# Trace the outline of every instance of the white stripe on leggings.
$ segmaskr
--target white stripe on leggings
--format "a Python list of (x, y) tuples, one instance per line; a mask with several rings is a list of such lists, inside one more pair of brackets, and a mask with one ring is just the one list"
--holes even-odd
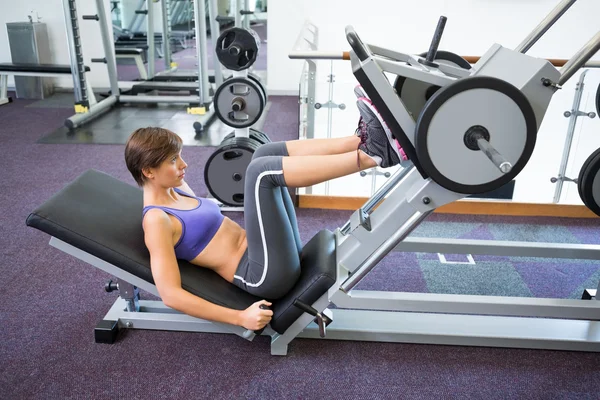
[(244, 283), (248, 286), (253, 287), (259, 287), (265, 280), (268, 268), (268, 257), (267, 246), (260, 204), (259, 195), (259, 189), (261, 180), (264, 176), (269, 175), (283, 175), (283, 169), (278, 171), (265, 171), (261, 173), (258, 177), (256, 181), (255, 188), (255, 201), (256, 205), (259, 224), (263, 246), (264, 262), (264, 267), (261, 279), (256, 283), (252, 283), (246, 282), (244, 278), (236, 275), (234, 275), (234, 279), (238, 279)]

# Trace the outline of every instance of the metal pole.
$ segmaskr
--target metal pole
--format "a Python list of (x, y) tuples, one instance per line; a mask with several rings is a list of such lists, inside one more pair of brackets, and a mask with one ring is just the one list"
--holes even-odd
[(391, 251), (421, 223), (433, 210), (423, 213), (419, 212), (415, 212), (398, 231), (395, 232), (393, 236), (389, 238), (366, 259), (359, 269), (340, 285), (340, 290), (347, 293), (365, 276), (376, 266), (378, 262), (382, 259)]
[(118, 76), (116, 66), (116, 61), (113, 48), (110, 42), (110, 37), (103, 0), (96, 0), (97, 12), (99, 19), (98, 21), (100, 28), (103, 46), (105, 54), (106, 64), (109, 76), (111, 90), (111, 94), (118, 97), (120, 93), (118, 85)]
[(155, 51), (154, 28), (154, 11), (153, 0), (147, 0), (147, 31), (148, 57), (148, 79), (152, 79), (155, 74)]
[(139, 4), (138, 5), (134, 11), (134, 13), (130, 23), (127, 28), (127, 29), (131, 33), (137, 24), (136, 23), (138, 19), (138, 15), (135, 11), (137, 10), (141, 10), (145, 2), (145, 0), (140, 0)]
[(577, 0), (563, 0), (549, 14), (524, 40), (515, 50), (516, 52), (526, 53), (544, 34), (576, 1)]
[(166, 70), (169, 70), (171, 67), (172, 59), (170, 43), (171, 36), (170, 17), (170, 7), (169, 0), (161, 0), (162, 14), (162, 27), (163, 49), (163, 56)]
[[(404, 178), (414, 167), (414, 165), (411, 165), (405, 168), (399, 168), (379, 189), (361, 208), (365, 213), (370, 213), (374, 208), (397, 184), (401, 182)], [(350, 228), (350, 220), (340, 229), (341, 233), (345, 235), (349, 232)]]
[(223, 78), (222, 69), (217, 57), (216, 52), (216, 41), (220, 34), (220, 24), (217, 20), (218, 12), (218, 7), (217, 0), (208, 0), (209, 8), (209, 18), (211, 26), (212, 51), (215, 62), (214, 75), (215, 73), (215, 87), (219, 87), (223, 83)]
[(596, 35), (585, 44), (560, 70), (561, 76), (558, 81), (558, 85), (561, 86), (593, 56), (600, 50), (600, 30)]
[(235, 26), (238, 27), (242, 27), (242, 22), (243, 24), (241, 12), (242, 4), (242, 0), (236, 0), (235, 17)]
[(563, 150), (563, 153), (559, 170), (556, 188), (553, 200), (554, 203), (559, 203), (565, 175), (572, 144), (575, 129), (578, 117), (580, 116), (579, 109), (584, 88), (584, 80), (588, 71), (586, 69), (581, 75), (575, 89), (575, 94), (571, 111), (568, 129)]
[(75, 0), (63, 0), (63, 8), (66, 28), (67, 40), (69, 51), (70, 63), (73, 80), (74, 89), (75, 103), (87, 103), (87, 86), (85, 82), (85, 77), (84, 66), (79, 33), (78, 19)]
[(208, 67), (206, 54), (208, 54), (207, 49), (206, 15), (205, 5), (205, 1), (201, 0), (194, 0), (194, 7), (197, 55), (199, 72), (198, 80), (199, 88), (199, 95), (200, 105), (205, 105), (208, 101), (209, 96), (208, 87), (209, 84), (208, 79)]
[[(243, 27), (246, 29), (250, 29), (250, 14), (245, 14), (243, 17)], [(250, 9), (250, 7), (249, 0), (244, 0), (244, 11), (248, 12)]]

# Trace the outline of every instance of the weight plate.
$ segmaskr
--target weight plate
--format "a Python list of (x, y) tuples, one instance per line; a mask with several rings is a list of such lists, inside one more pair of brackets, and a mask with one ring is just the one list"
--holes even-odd
[(252, 158), (253, 154), (260, 145), (257, 141), (244, 137), (230, 137), (219, 146), (206, 162), (204, 173), (205, 182), (210, 193), (218, 200), (222, 203), (229, 206), (243, 206), (245, 177), (247, 168)]
[(587, 158), (580, 171), (578, 179), (578, 190), (583, 203), (593, 212), (600, 217), (600, 149), (598, 149)]
[(254, 139), (260, 143), (260, 144), (264, 144), (269, 143), (271, 142), (270, 138), (264, 133), (260, 131), (250, 128), (250, 137)]
[(249, 72), (247, 77), (255, 82), (260, 88), (261, 89), (264, 96), (265, 105), (269, 97), (268, 96), (266, 90), (260, 79), (257, 75), (250, 73)]
[[(427, 175), (443, 187), (454, 192), (468, 194), (478, 194), (496, 189), (511, 181), (523, 168), (531, 156), (535, 145), (537, 133), (537, 125), (534, 112), (526, 96), (510, 83), (494, 77), (475, 76), (461, 79), (439, 90), (429, 99), (420, 115), (416, 125), (415, 147), (418, 159)], [(503, 174), (487, 157), (482, 151), (469, 149), (465, 144), (465, 133), (473, 126), (483, 127), (490, 133), (490, 144), (512, 164), (512, 170)]]
[[(250, 135), (249, 137), (257, 142), (262, 145), (271, 142), (270, 138), (264, 133), (260, 131), (250, 128)], [(235, 131), (234, 131), (225, 136), (221, 142), (221, 144), (225, 143), (225, 141), (226, 141), (234, 137), (235, 137)]]
[(588, 165), (600, 151), (600, 149), (598, 149), (590, 155), (584, 162), (581, 167), (578, 178), (578, 190), (581, 200), (582, 198), (582, 201), (584, 196), (582, 191), (583, 185), (580, 185), (579, 182), (583, 182), (583, 173), (587, 170), (588, 166)]
[(223, 66), (230, 70), (239, 71), (246, 69), (253, 65), (257, 58), (260, 45), (260, 37), (254, 30), (235, 27), (223, 32), (218, 38), (216, 44), (216, 51), (217, 57)]
[[(224, 81), (222, 85), (217, 88), (213, 101), (215, 112), (221, 121), (230, 126), (236, 128), (244, 128), (252, 125), (257, 122), (264, 110), (265, 104), (263, 94), (261, 90), (254, 81), (241, 77), (233, 77)], [(234, 105), (238, 105), (239, 111), (234, 111)]]
[[(427, 100), (441, 87), (429, 83), (400, 76), (398, 76), (394, 83), (394, 88), (397, 94), (400, 98), (408, 111), (416, 121)], [(456, 54), (446, 51), (438, 51), (434, 61), (439, 64), (444, 64), (459, 67), (467, 70), (471, 69), (471, 65), (463, 58)], [(421, 53), (419, 57), (426, 57), (427, 53)]]

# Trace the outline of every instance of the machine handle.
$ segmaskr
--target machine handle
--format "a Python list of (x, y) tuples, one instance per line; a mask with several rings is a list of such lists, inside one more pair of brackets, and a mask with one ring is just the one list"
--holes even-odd
[(82, 18), (84, 20), (94, 20), (99, 21), (99, 16), (97, 15), (83, 15)]
[(346, 32), (346, 37), (350, 45), (361, 61), (364, 61), (371, 56), (371, 53), (367, 46), (363, 43), (352, 26), (347, 26), (345, 30)]
[(426, 57), (426, 61), (432, 64), (435, 59), (442, 36), (445, 26), (447, 19), (448, 18), (444, 16), (440, 16), (439, 20)]

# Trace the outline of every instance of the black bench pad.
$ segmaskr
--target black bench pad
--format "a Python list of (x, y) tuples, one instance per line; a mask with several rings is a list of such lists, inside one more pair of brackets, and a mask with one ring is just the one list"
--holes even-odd
[(144, 49), (131, 47), (132, 48), (124, 47), (119, 47), (115, 48), (115, 53), (119, 55), (141, 55), (144, 53)]
[[(0, 72), (4, 71), (13, 72), (23, 72), (34, 73), (38, 72), (43, 73), (71, 74), (71, 66), (67, 65), (43, 64), (31, 64), (21, 63), (17, 64), (7, 63), (0, 63)], [(89, 72), (90, 68), (87, 66), (85, 66), (85, 72)]]
[[(151, 272), (149, 253), (144, 242), (142, 226), (142, 190), (95, 170), (88, 170), (31, 213), (25, 222), (29, 225), (76, 247), (124, 270), (154, 285)], [(274, 317), (270, 325), (279, 333), (283, 333), (302, 313), (291, 304), (298, 297), (309, 305), (323, 295), (335, 281), (335, 238), (332, 232), (322, 231), (307, 243), (302, 254), (302, 274), (296, 286), (283, 298), (273, 302)], [(195, 266), (184, 260), (178, 260), (182, 281), (182, 288), (210, 302), (233, 309), (243, 310), (260, 299), (227, 282), (211, 270)]]

